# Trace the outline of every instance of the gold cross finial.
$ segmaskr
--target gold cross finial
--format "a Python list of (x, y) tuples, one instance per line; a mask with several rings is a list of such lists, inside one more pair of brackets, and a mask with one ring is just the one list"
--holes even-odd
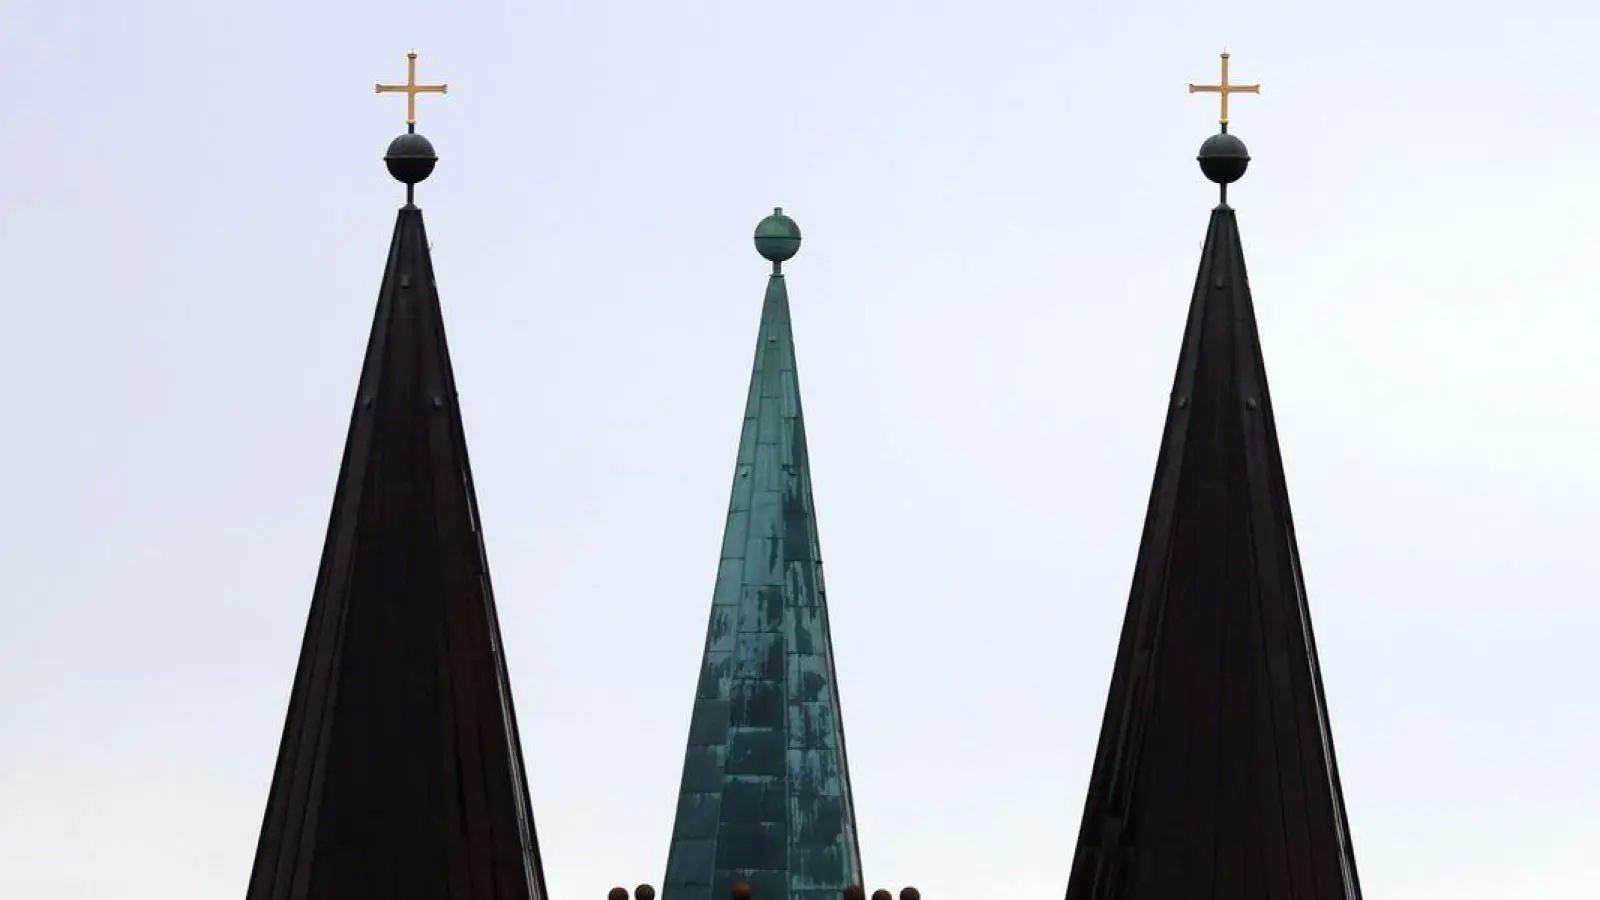
[(403, 85), (388, 85), (381, 83), (376, 83), (376, 93), (405, 93), (407, 97), (407, 121), (408, 129), (414, 129), (416, 121), (416, 99), (418, 94), (425, 93), (447, 94), (448, 84), (426, 85), (418, 84), (416, 78), (417, 54), (413, 51), (407, 54), (408, 81)]
[(1230, 94), (1239, 93), (1260, 94), (1260, 84), (1243, 85), (1229, 84), (1229, 64), (1230, 54), (1224, 50), (1221, 54), (1221, 76), (1220, 83), (1216, 85), (1189, 85), (1189, 93), (1215, 93), (1220, 95), (1220, 122), (1223, 131), (1226, 131), (1229, 118), (1228, 111)]

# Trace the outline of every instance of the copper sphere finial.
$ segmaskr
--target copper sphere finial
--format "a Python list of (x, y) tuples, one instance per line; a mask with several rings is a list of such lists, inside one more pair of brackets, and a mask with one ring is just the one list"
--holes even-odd
[(733, 885), (731, 892), (732, 900), (750, 900), (752, 894), (751, 887), (746, 882), (740, 882)]
[(845, 900), (867, 900), (864, 888), (860, 885), (851, 885), (845, 889), (843, 896)]
[(914, 887), (910, 886), (906, 886), (901, 891), (899, 896), (901, 900), (920, 900), (920, 891)]
[(871, 900), (893, 900), (893, 896), (890, 891), (883, 889), (879, 889), (873, 892)]
[(629, 895), (627, 890), (620, 885), (611, 889), (608, 893), (608, 900), (629, 900)]
[(634, 891), (634, 896), (635, 900), (655, 900), (656, 892), (654, 888), (648, 884), (639, 884)]

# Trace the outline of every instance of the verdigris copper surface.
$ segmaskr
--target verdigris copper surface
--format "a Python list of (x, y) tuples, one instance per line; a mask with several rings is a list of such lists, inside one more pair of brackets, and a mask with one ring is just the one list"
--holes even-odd
[(737, 883), (748, 883), (753, 900), (838, 900), (846, 888), (862, 880), (808, 460), (786, 284), (780, 265), (799, 251), (800, 229), (780, 210), (757, 226), (756, 248), (775, 265), (767, 285), (700, 676), (695, 699), (662, 900), (726, 900)]

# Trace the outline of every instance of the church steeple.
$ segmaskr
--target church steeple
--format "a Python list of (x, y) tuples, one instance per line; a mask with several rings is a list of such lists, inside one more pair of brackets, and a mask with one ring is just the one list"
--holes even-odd
[(696, 693), (662, 900), (724, 900), (732, 895), (764, 900), (839, 900), (847, 888), (861, 883), (861, 867), (830, 632), (783, 262), (798, 253), (800, 230), (780, 209), (757, 225), (756, 249), (774, 265), (767, 285), (699, 681)]
[(414, 186), (431, 174), (437, 161), (431, 142), (410, 128), (392, 142), (385, 160), (391, 174), (407, 186), (407, 203), (398, 213), (356, 397), (286, 721), (246, 900), (544, 900), (546, 893), (457, 394), (421, 210), (412, 203)]
[[(1211, 216), (1187, 321), (1145, 523), (1066, 900), (1360, 900), (1360, 892), (1254, 310), (1234, 210), (1226, 204), (1226, 185), (1242, 177), (1250, 159), (1242, 141), (1226, 131), (1226, 104), (1222, 131), (1201, 146), (1200, 167), (1225, 193)], [(1221, 97), (1245, 88), (1228, 85), (1225, 54)]]

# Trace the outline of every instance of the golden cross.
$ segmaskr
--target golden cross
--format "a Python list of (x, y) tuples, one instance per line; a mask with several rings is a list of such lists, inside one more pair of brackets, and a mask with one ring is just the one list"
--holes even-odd
[(376, 83), (376, 93), (405, 93), (407, 97), (407, 127), (414, 127), (416, 120), (416, 99), (418, 94), (425, 93), (447, 94), (448, 84), (426, 85), (418, 84), (416, 78), (417, 55), (414, 51), (407, 54), (408, 64), (408, 82), (403, 85), (388, 85), (381, 83)]
[(1230, 54), (1225, 51), (1221, 54), (1221, 76), (1220, 83), (1216, 85), (1189, 85), (1189, 93), (1215, 93), (1220, 95), (1221, 104), (1220, 123), (1225, 131), (1229, 119), (1228, 112), (1229, 96), (1233, 93), (1260, 94), (1260, 84), (1244, 85), (1229, 84), (1229, 64)]

